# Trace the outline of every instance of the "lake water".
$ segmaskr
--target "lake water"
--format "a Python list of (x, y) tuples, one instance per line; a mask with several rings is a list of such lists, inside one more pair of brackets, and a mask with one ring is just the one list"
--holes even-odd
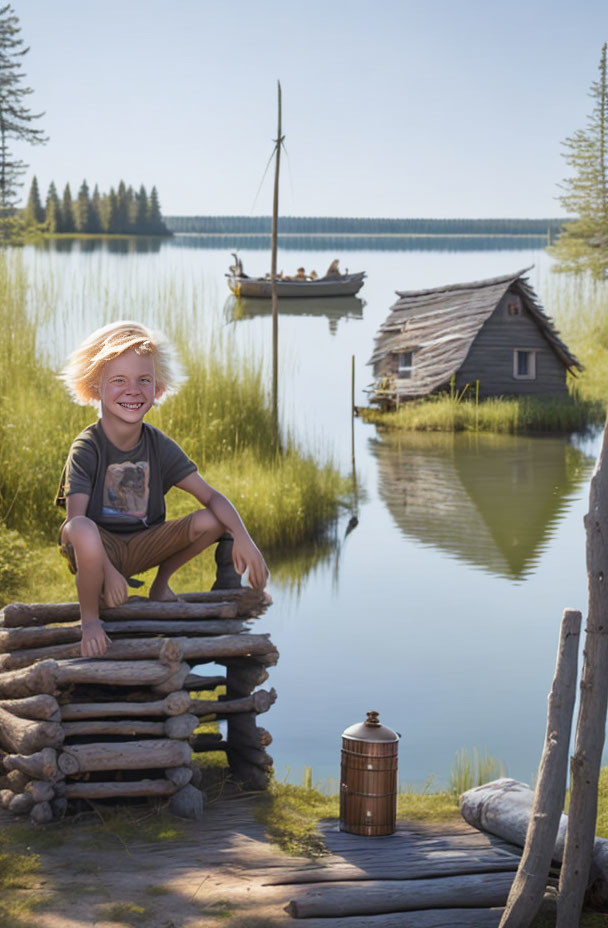
[[(529, 781), (535, 774), (544, 737), (547, 697), (553, 674), (562, 609), (587, 607), (583, 517), (600, 436), (528, 437), (418, 434), (384, 437), (358, 419), (355, 423), (355, 455), (359, 488), (358, 527), (345, 537), (350, 511), (344, 511), (334, 544), (317, 562), (297, 589), (273, 584), (274, 605), (255, 627), (269, 632), (281, 655), (268, 683), (277, 689), (278, 701), (262, 722), (272, 733), (276, 775), (300, 783), (305, 765), (312, 765), (315, 782), (339, 777), (340, 732), (372, 709), (379, 710), (382, 721), (400, 732), (400, 782), (421, 785), (434, 773), (436, 785), (446, 784), (454, 756), (461, 747), (484, 749), (504, 761), (508, 774)], [(331, 455), (343, 473), (351, 472), (350, 371), (353, 354), (356, 367), (356, 403), (363, 405), (372, 370), (367, 366), (377, 328), (387, 315), (396, 291), (492, 277), (533, 266), (528, 278), (543, 300), (551, 290), (550, 261), (538, 246), (493, 251), (485, 244), (477, 250), (342, 251), (342, 267), (367, 271), (368, 279), (360, 295), (365, 302), (303, 306), (280, 317), (282, 423), (322, 455)], [(91, 329), (111, 318), (137, 317), (152, 324), (177, 291), (188, 293), (197, 338), (229, 332), (243, 351), (271, 355), (271, 319), (249, 303), (234, 310), (223, 276), (230, 261), (228, 249), (207, 248), (199, 240), (176, 238), (151, 251), (120, 253), (101, 248), (25, 248), (24, 255), (31, 274), (47, 281), (63, 314), (41, 327), (40, 342), (57, 364)], [(333, 251), (280, 252), (279, 265), (288, 273), (302, 263), (321, 274), (336, 255)], [(241, 254), (248, 274), (264, 273), (268, 268), (268, 253), (249, 249)]]

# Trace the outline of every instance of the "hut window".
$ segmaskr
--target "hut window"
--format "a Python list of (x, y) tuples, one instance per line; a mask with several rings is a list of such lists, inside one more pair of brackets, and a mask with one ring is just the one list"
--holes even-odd
[(413, 362), (413, 351), (407, 351), (398, 353), (398, 377), (403, 378), (409, 378), (411, 377)]
[(520, 315), (520, 305), (518, 301), (514, 300), (508, 302), (507, 307), (507, 314), (509, 317), (516, 316)]
[(521, 379), (532, 380), (536, 379), (536, 359), (534, 350), (515, 349), (513, 363), (513, 375), (515, 379)]

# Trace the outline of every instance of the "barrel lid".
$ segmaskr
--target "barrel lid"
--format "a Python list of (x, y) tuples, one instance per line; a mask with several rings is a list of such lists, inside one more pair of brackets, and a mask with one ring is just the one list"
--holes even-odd
[(399, 735), (394, 731), (388, 727), (381, 724), (379, 720), (379, 713), (375, 711), (368, 711), (366, 721), (352, 725), (343, 732), (342, 737), (348, 739), (358, 741), (383, 742), (394, 742), (399, 740)]

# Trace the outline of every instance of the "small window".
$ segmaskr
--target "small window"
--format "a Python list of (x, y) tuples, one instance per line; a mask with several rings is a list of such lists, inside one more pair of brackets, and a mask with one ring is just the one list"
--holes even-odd
[(515, 300), (508, 302), (507, 307), (507, 314), (509, 317), (518, 316), (520, 315), (521, 310), (519, 302)]
[(513, 375), (515, 379), (519, 379), (532, 380), (536, 379), (536, 354), (534, 350), (519, 349), (515, 349), (513, 363)]
[(413, 351), (407, 351), (398, 353), (398, 377), (403, 379), (411, 377), (413, 364)]

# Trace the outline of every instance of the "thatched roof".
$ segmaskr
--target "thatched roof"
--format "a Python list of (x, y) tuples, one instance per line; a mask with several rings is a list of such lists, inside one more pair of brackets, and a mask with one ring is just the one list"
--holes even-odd
[(515, 273), (485, 280), (450, 285), (418, 291), (397, 291), (398, 300), (391, 308), (391, 314), (380, 327), (372, 357), (368, 363), (374, 364), (390, 353), (416, 350), (416, 376), (410, 380), (399, 381), (399, 394), (417, 395), (426, 394), (447, 383), (463, 364), (472, 345), (481, 328), (493, 313), (502, 297), (509, 289), (518, 295), (555, 353), (570, 371), (583, 368), (561, 340), (549, 317), (545, 313), (527, 279), (522, 276), (532, 268), (525, 268)]

